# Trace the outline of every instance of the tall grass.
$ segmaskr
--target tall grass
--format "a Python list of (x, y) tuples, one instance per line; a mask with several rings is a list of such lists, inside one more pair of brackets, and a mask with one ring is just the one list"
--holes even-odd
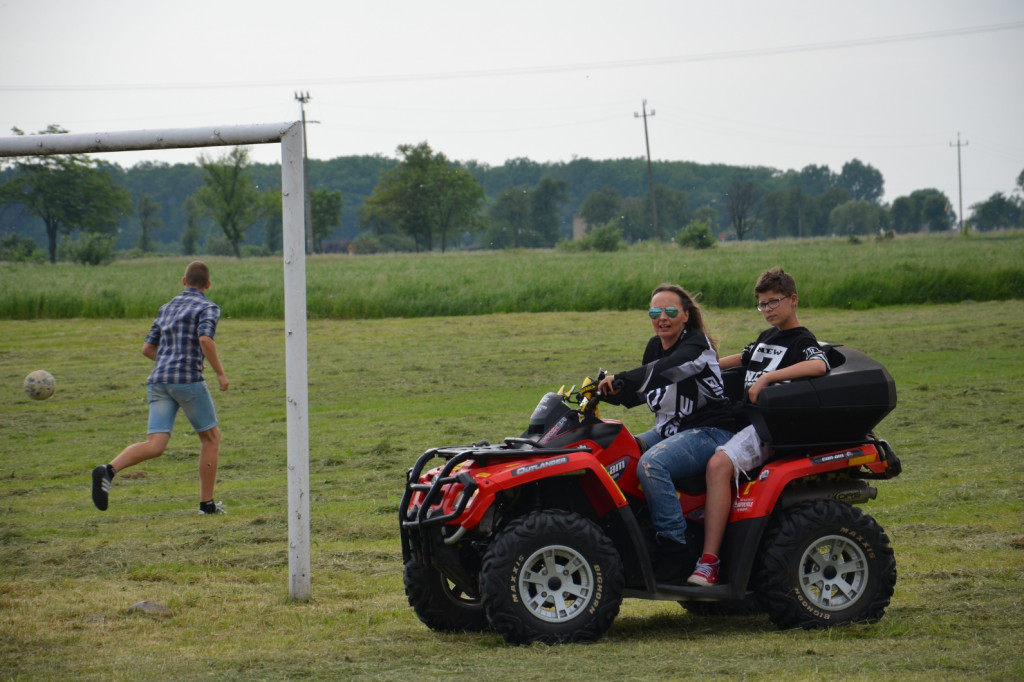
[[(861, 309), (892, 305), (1024, 298), (1024, 231), (962, 237), (947, 235), (902, 236), (891, 241), (852, 243), (844, 239), (788, 240), (723, 244), (714, 249), (696, 251), (663, 244), (645, 244), (615, 253), (573, 253), (558, 251), (525, 251), (310, 257), (307, 261), (307, 308), (310, 319), (354, 319), (405, 318), (521, 312), (626, 310), (643, 306), (655, 285), (670, 280), (702, 295), (704, 304), (721, 309), (750, 306), (752, 284), (761, 270), (779, 264), (796, 275), (805, 307)], [(176, 292), (187, 258), (124, 261), (107, 266), (0, 265), (0, 319), (147, 317)], [(230, 318), (279, 319), (283, 317), (283, 277), (280, 259), (209, 259), (214, 285), (209, 294)]]

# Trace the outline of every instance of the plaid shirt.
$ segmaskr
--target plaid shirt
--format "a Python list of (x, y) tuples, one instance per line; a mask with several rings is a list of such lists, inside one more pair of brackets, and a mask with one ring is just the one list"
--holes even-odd
[(154, 368), (148, 379), (148, 383), (159, 383), (178, 384), (204, 381), (202, 373), (204, 357), (198, 338), (204, 335), (213, 338), (220, 315), (219, 307), (207, 299), (200, 289), (188, 287), (183, 292), (161, 307), (145, 342), (158, 347)]

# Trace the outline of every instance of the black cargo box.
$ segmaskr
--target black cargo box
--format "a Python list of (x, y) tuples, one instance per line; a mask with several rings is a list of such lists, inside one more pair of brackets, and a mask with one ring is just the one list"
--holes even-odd
[(862, 441), (884, 417), (895, 408), (897, 400), (894, 380), (882, 364), (855, 349), (840, 345), (823, 344), (832, 369), (824, 376), (770, 385), (760, 393), (758, 405), (746, 404), (745, 410), (761, 439), (778, 449), (790, 446), (839, 446)]

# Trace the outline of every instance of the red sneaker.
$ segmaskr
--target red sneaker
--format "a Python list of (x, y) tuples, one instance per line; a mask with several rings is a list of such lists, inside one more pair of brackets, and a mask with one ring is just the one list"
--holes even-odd
[(687, 580), (687, 584), (697, 586), (711, 587), (718, 584), (719, 576), (718, 578), (720, 561), (716, 559), (712, 562), (705, 562), (704, 559), (709, 557), (704, 556), (697, 564), (693, 573)]

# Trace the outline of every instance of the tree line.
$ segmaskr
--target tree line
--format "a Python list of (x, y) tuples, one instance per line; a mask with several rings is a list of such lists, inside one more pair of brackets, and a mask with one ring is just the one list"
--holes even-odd
[[(464, 248), (544, 248), (572, 242), (574, 225), (586, 233), (575, 247), (608, 248), (652, 239), (702, 247), (723, 239), (761, 239), (949, 230), (958, 224), (950, 199), (937, 189), (923, 188), (883, 205), (884, 179), (880, 171), (854, 158), (837, 171), (815, 164), (796, 170), (663, 161), (653, 163), (653, 202), (644, 158), (541, 163), (518, 157), (500, 166), (453, 161), (425, 142), (398, 146), (396, 158), (368, 155), (309, 161), (312, 246), (316, 252), (347, 250), (359, 253)], [(33, 252), (31, 241), (41, 245), (52, 263), (60, 257), (85, 263), (110, 258), (115, 250), (142, 254), (155, 252), (266, 255), (281, 251), (280, 165), (251, 163), (248, 149), (240, 146), (215, 157), (202, 153), (195, 164), (142, 163), (127, 169), (77, 154), (18, 158), (0, 167), (0, 260), (18, 260)], [(1024, 226), (1024, 170), (1012, 195), (996, 194), (972, 207), (968, 223), (977, 230)], [(57, 125), (42, 132), (62, 133)]]

